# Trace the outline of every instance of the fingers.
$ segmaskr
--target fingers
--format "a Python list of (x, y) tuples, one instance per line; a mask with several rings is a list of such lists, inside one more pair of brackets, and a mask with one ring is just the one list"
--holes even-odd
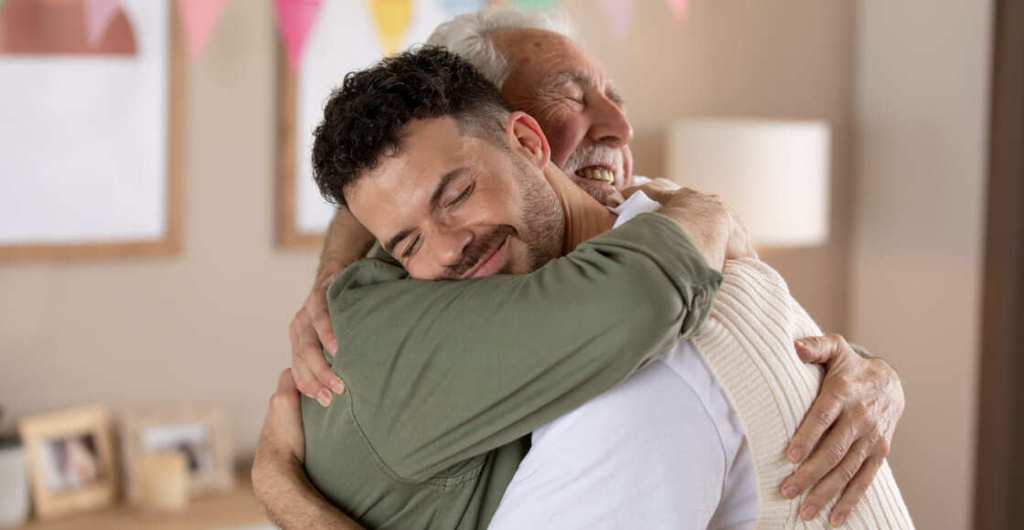
[(297, 363), (293, 363), (292, 372), (295, 384), (300, 393), (305, 396), (315, 400), (323, 406), (329, 406), (331, 400), (330, 393), (326, 388), (322, 386), (310, 370), (305, 364)]
[(319, 341), (332, 356), (336, 355), (337, 351), (337, 343), (333, 330), (326, 302), (326, 291), (327, 287), (330, 283), (330, 278), (313, 289), (306, 301), (303, 308), (311, 321), (314, 329)]
[(830, 517), (830, 523), (834, 528), (844, 524), (850, 513), (857, 504), (861, 500), (873, 481), (884, 460), (881, 456), (873, 456), (866, 459), (863, 464), (846, 487), (841, 497), (832, 510)]
[(803, 502), (800, 512), (801, 518), (809, 520), (817, 516), (822, 507), (826, 506), (828, 502), (839, 495), (855, 477), (868, 457), (868, 451), (871, 445), (871, 441), (862, 437), (851, 447), (849, 451), (839, 464), (826, 475), (811, 491)]
[(783, 495), (788, 498), (793, 498), (816, 484), (842, 461), (857, 438), (856, 424), (851, 420), (844, 417), (830, 430), (823, 441), (814, 451), (782, 485), (780, 489)]
[(838, 352), (840, 348), (840, 341), (846, 342), (840, 335), (834, 334), (814, 337), (807, 337), (800, 339), (795, 342), (796, 349), (799, 356), (806, 363), (824, 364), (830, 361)]
[(289, 368), (284, 370), (279, 374), (276, 392), (281, 393), (297, 393), (297, 390), (292, 373), (292, 370)]
[(787, 448), (785, 453), (788, 460), (794, 464), (802, 461), (818, 443), (821, 438), (841, 414), (842, 410), (842, 402), (833, 394), (822, 393), (815, 400)]
[(332, 393), (340, 395), (345, 391), (343, 382), (336, 376), (328, 365), (322, 354), (320, 339), (317, 335), (309, 318), (306, 305), (295, 316), (290, 327), (290, 337), (292, 345), (292, 374), (296, 387), (302, 394), (315, 400), (323, 406), (329, 406), (333, 398)]

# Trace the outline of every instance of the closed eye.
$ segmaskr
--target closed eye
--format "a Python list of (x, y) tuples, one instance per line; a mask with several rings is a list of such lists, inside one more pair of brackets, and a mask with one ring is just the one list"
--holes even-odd
[(409, 258), (414, 252), (417, 248), (423, 236), (417, 235), (410, 244), (408, 244), (403, 252), (401, 258), (405, 259)]
[(457, 205), (465, 201), (471, 195), (475, 188), (475, 182), (473, 182), (468, 186), (446, 205), (446, 207), (452, 207)]

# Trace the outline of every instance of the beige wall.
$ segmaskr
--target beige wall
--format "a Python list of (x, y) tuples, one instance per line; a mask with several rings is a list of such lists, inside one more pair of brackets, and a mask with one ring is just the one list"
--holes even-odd
[[(262, 412), (277, 371), (288, 362), (287, 321), (302, 299), (315, 267), (313, 254), (277, 251), (272, 245), (274, 134), (274, 35), (269, 2), (230, 2), (203, 58), (190, 68), (188, 86), (186, 239), (184, 254), (172, 259), (123, 260), (73, 264), (0, 266), (0, 402), (18, 415), (79, 403), (106, 402), (119, 410), (131, 405), (196, 400), (219, 403), (227, 408), (241, 448), (253, 448)], [(650, 175), (663, 173), (662, 130), (672, 118), (696, 114), (824, 119), (832, 123), (834, 133), (833, 240), (824, 248), (767, 254), (790, 279), (796, 293), (827, 328), (843, 331), (845, 318), (851, 108), (854, 41), (853, 3), (789, 0), (784, 10), (765, 2), (692, 2), (689, 23), (673, 24), (662, 2), (639, 1), (629, 46), (611, 37), (604, 18), (590, 0), (565, 1), (587, 45), (606, 64), (627, 97), (637, 133), (638, 170)]]
[(987, 144), (991, 2), (865, 0), (861, 4), (857, 75), (858, 155), (856, 159), (859, 191), (854, 226), (851, 328), (854, 335), (886, 355), (901, 373), (908, 398), (908, 408), (898, 432), (892, 464), (919, 528), (970, 529), (973, 489), (980, 301)]
[[(828, 244), (818, 248), (763, 251), (763, 255), (788, 278), (794, 293), (824, 329), (845, 332), (847, 288), (850, 176), (850, 144), (855, 38), (855, 3), (790, 0), (780, 3), (725, 0), (690, 2), (689, 21), (681, 24), (674, 22), (661, 1), (637, 1), (633, 29), (628, 45), (613, 36), (603, 16), (594, 12), (598, 4), (589, 0), (565, 1), (585, 47), (601, 60), (627, 99), (627, 107), (637, 136), (634, 145), (638, 173), (660, 177), (665, 171), (665, 128), (673, 119), (698, 115), (826, 120), (832, 126), (833, 150), (831, 236)], [(685, 183), (685, 175), (671, 175), (679, 181)]]
[(314, 256), (276, 251), (272, 244), (274, 141), (274, 46), (270, 2), (230, 2), (205, 56), (190, 69), (187, 90), (185, 240), (182, 256), (166, 259), (110, 260), (76, 264), (1, 266), (0, 277), (0, 400), (15, 415), (86, 402), (108, 403), (118, 410), (128, 405), (197, 400), (221, 404), (229, 411), (233, 429), (242, 447), (251, 448), (278, 368), (288, 362), (287, 321), (302, 298), (314, 268)]

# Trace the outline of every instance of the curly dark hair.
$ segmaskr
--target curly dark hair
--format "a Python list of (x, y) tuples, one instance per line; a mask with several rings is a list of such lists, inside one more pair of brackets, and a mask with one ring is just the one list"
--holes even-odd
[(344, 189), (378, 164), (382, 157), (394, 155), (400, 147), (401, 131), (411, 121), (449, 116), (455, 119), (461, 132), (492, 140), (499, 145), (505, 145), (501, 133), (509, 110), (497, 88), (466, 61), (440, 47), (424, 46), (383, 60), (367, 69), (350, 73), (345, 76), (342, 86), (333, 91), (324, 109), (324, 119), (315, 130), (312, 157), (314, 178), (322, 195), (329, 201), (345, 206)]

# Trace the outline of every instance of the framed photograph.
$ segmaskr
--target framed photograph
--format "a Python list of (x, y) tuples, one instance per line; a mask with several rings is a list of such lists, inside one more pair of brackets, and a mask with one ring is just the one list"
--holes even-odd
[(88, 0), (7, 0), (0, 2), (0, 80), (3, 101), (0, 105), (0, 145), (6, 146), (0, 161), (0, 261), (56, 261), (129, 256), (159, 256), (177, 254), (182, 240), (183, 145), (185, 56), (171, 0), (120, 0), (101, 35), (89, 35)]
[[(348, 72), (369, 67), (383, 57), (419, 43), (424, 43), (436, 26), (456, 13), (444, 10), (447, 3), (434, 0), (414, 0), (406, 4), (399, 2), (337, 1), (323, 3), (305, 46), (301, 61), (293, 68), (289, 63), (282, 48), (278, 54), (278, 90), (277, 115), (278, 125), (276, 215), (276, 236), (278, 247), (319, 250), (325, 230), (334, 214), (334, 207), (322, 198), (312, 178), (311, 155), (314, 129), (323, 118), (323, 107), (333, 89), (339, 86)], [(406, 7), (389, 9), (388, 4)], [(483, 2), (462, 2), (468, 4), (479, 4)]]
[(126, 494), (129, 502), (136, 503), (139, 499), (139, 462), (143, 455), (160, 452), (177, 451), (184, 456), (189, 476), (189, 491), (192, 496), (231, 489), (233, 482), (232, 473), (233, 453), (223, 414), (217, 408), (189, 407), (178, 407), (143, 413), (127, 414), (121, 421), (121, 442), (124, 458)]
[(113, 503), (118, 489), (118, 475), (112, 442), (110, 417), (105, 408), (95, 406), (24, 418), (19, 423), (19, 429), (27, 454), (35, 511), (42, 520), (69, 513), (103, 507)]

